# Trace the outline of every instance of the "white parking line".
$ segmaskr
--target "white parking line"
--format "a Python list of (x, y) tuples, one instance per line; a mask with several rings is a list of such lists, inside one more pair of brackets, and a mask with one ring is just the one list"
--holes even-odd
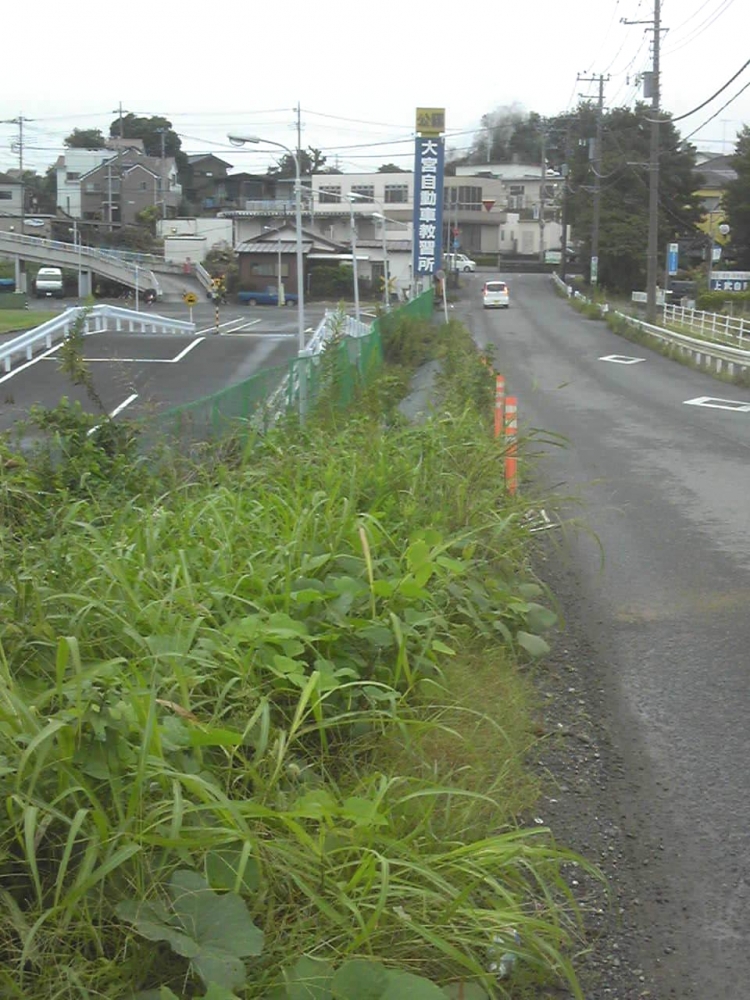
[(197, 337), (175, 357), (162, 359), (160, 358), (136, 358), (106, 357), (84, 357), (83, 361), (88, 364), (100, 363), (145, 364), (151, 363), (160, 364), (173, 364), (178, 362), (207, 338), (201, 337)]
[(61, 345), (60, 342), (37, 357), (33, 358), (22, 365), (13, 369), (8, 373), (0, 377), (0, 384), (10, 379), (16, 375), (41, 361), (46, 359), (57, 351)]
[[(118, 414), (138, 398), (138, 393), (133, 393), (128, 397), (112, 411), (109, 414), (110, 419), (114, 419)], [(87, 436), (91, 436), (95, 431), (101, 427), (101, 424), (97, 424), (87, 431)]]

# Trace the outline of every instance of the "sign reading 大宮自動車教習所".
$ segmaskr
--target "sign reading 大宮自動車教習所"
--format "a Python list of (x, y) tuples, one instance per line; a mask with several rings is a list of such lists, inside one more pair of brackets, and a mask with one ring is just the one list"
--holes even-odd
[(441, 268), (444, 158), (444, 141), (442, 137), (420, 137), (416, 138), (414, 180), (413, 245), (413, 272), (415, 276), (432, 275)]

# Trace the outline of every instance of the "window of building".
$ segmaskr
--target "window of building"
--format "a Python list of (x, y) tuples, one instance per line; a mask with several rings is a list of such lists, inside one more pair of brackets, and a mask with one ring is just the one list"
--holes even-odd
[(66, 172), (66, 181), (71, 182), (80, 180), (80, 172)]
[(148, 182), (144, 181), (140, 183), (139, 188), (142, 192), (148, 190)]
[(384, 199), (385, 203), (396, 204), (408, 203), (408, 185), (395, 184), (385, 185), (385, 195)]
[(358, 196), (355, 200), (365, 202), (363, 201), (372, 202), (374, 198), (374, 186), (368, 185), (353, 185), (351, 189), (352, 193)]
[(444, 208), (472, 211), (481, 211), (482, 207), (482, 186), (462, 185), (460, 186), (446, 187), (444, 190)]
[(85, 187), (86, 193), (96, 193), (101, 191), (101, 184), (94, 182), (86, 182)]
[(0, 200), (12, 200), (13, 196), (11, 191), (4, 190), (0, 190)]
[[(253, 267), (253, 273), (259, 276), (278, 279), (278, 262), (257, 263)], [(282, 260), (281, 269), (282, 280), (289, 275), (289, 265)]]
[(340, 185), (331, 185), (327, 186), (321, 186), (319, 189), (319, 199), (320, 203), (340, 203), (341, 189)]
[(524, 185), (515, 185), (511, 184), (509, 187), (509, 194), (512, 196), (520, 196), (524, 195), (525, 191)]

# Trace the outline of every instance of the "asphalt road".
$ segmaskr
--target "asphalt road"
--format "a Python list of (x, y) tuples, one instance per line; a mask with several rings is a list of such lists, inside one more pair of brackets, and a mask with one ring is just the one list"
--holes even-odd
[[(92, 372), (97, 392), (109, 414), (137, 419), (206, 396), (244, 380), (259, 371), (283, 364), (297, 355), (298, 337), (296, 308), (273, 309), (268, 307), (222, 306), (219, 313), (220, 333), (216, 335), (215, 308), (209, 303), (199, 303), (194, 310), (197, 335), (118, 333), (111, 332), (91, 334), (87, 339), (84, 359)], [(33, 404), (55, 407), (63, 395), (92, 409), (83, 387), (76, 387), (59, 371), (59, 343), (49, 351), (41, 351), (30, 362), (16, 361), (10, 373), (0, 372), (0, 431), (6, 430), (26, 415)], [(151, 312), (187, 319), (187, 308), (181, 303), (153, 306)], [(323, 306), (314, 305), (306, 309), (308, 337), (324, 313)]]
[(538, 458), (531, 480), (554, 487), (568, 513), (584, 530), (556, 530), (557, 557), (565, 559), (570, 591), (561, 597), (583, 624), (610, 715), (608, 723), (624, 772), (615, 781), (617, 819), (627, 835), (634, 870), (639, 869), (643, 968), (659, 988), (658, 997), (742, 1000), (750, 993), (750, 392), (681, 366), (612, 334), (603, 323), (584, 320), (554, 293), (549, 278), (537, 274), (510, 277), (511, 307), (508, 311), (483, 311), (480, 294), (482, 274), (470, 277), (453, 314), (467, 322), (480, 346), (495, 345), (498, 368), (506, 374), (508, 393), (518, 396), (521, 433), (537, 427), (564, 436), (566, 447), (532, 446)]

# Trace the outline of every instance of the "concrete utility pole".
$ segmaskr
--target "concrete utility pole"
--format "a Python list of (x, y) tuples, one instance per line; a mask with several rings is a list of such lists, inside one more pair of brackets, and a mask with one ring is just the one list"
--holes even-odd
[(21, 235), (24, 235), (25, 215), (25, 184), (23, 175), (24, 171), (23, 155), (24, 153), (24, 124), (34, 120), (25, 117), (20, 113), (17, 118), (2, 121), (3, 124), (10, 124), (18, 126), (18, 138), (17, 143), (19, 158), (19, 180), (21, 185), (20, 228)]
[(545, 224), (546, 190), (546, 130), (542, 127), (541, 138), (541, 173), (540, 196), (539, 226), (540, 232), (540, 262), (544, 264), (545, 254)]
[(578, 80), (582, 82), (598, 82), (599, 91), (598, 96), (596, 132), (593, 149), (590, 154), (594, 176), (593, 209), (590, 267), (590, 284), (596, 287), (598, 280), (599, 245), (601, 208), (601, 180), (603, 129), (604, 84), (609, 77), (600, 76), (583, 77), (579, 76)]
[(161, 183), (162, 219), (166, 219), (167, 215), (167, 202), (166, 198), (167, 190), (167, 179), (165, 169), (165, 148), (166, 128), (159, 128), (155, 131), (160, 134), (161, 144), (161, 160), (160, 165)]
[(571, 139), (571, 123), (569, 118), (566, 127), (565, 154), (565, 162), (563, 166), (563, 200), (561, 226), (562, 230), (561, 237), (561, 246), (562, 254), (560, 276), (562, 281), (566, 282), (568, 258), (567, 252), (569, 220), (569, 186), (570, 164), (572, 154)]
[(658, 213), (659, 191), (659, 135), (660, 123), (658, 117), (660, 102), (660, 46), (662, 29), (661, 24), (661, 0), (654, 0), (654, 16), (652, 21), (631, 21), (622, 19), (622, 23), (630, 25), (637, 24), (647, 24), (653, 32), (653, 55), (652, 72), (650, 76), (650, 90), (644, 95), (651, 98), (651, 104), (654, 114), (651, 123), (649, 171), (649, 220), (647, 254), (647, 321), (653, 323), (656, 318), (656, 291), (658, 268)]

